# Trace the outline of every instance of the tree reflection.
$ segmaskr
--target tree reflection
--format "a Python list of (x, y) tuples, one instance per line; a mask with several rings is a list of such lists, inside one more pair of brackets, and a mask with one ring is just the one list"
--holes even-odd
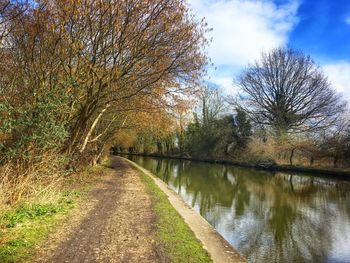
[[(338, 181), (325, 177), (304, 176), (295, 174), (273, 173), (220, 165), (173, 160), (159, 160), (147, 158), (143, 158), (142, 165), (156, 174), (175, 189), (187, 202), (198, 210), (218, 231), (252, 262), (326, 262), (339, 238), (333, 228), (335, 227), (339, 218), (350, 225), (350, 182)], [(350, 233), (339, 233), (345, 235), (350, 235)], [(136, 160), (139, 164), (142, 160)]]

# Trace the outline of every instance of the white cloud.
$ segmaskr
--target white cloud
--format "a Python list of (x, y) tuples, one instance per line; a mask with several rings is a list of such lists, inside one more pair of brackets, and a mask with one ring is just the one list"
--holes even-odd
[(233, 85), (233, 77), (231, 76), (215, 76), (215, 75), (209, 80), (211, 81), (218, 85), (222, 91), (226, 94), (230, 95), (234, 95), (236, 92), (236, 90)]
[(344, 62), (339, 62), (331, 64), (324, 65), (323, 68), (325, 73), (334, 87), (337, 91), (342, 93), (347, 100), (350, 101), (350, 62), (342, 61)]
[(215, 65), (221, 65), (244, 66), (250, 61), (257, 59), (263, 50), (267, 50), (277, 46), (286, 44), (288, 39), (288, 35), (298, 21), (296, 14), (299, 4), (297, 0), (291, 0), (286, 4), (278, 6), (271, 0), (190, 0), (190, 5), (198, 17), (205, 17), (207, 24), (214, 30), (209, 34), (212, 38), (212, 42), (208, 50), (209, 54)]
[(230, 94), (235, 93), (232, 84), (234, 74), (251, 62), (260, 57), (262, 51), (266, 51), (278, 46), (288, 43), (288, 36), (298, 21), (297, 14), (297, 10), (299, 6), (299, 0), (291, 0), (283, 5), (276, 5), (273, 0), (190, 0), (190, 6), (198, 18), (204, 17), (209, 27), (214, 29), (208, 36), (213, 39), (207, 51), (215, 66), (223, 66), (234, 69), (231, 71), (220, 72), (220, 70), (210, 72), (210, 80), (219, 85)]
[(350, 16), (346, 18), (345, 21), (349, 26), (350, 24)]

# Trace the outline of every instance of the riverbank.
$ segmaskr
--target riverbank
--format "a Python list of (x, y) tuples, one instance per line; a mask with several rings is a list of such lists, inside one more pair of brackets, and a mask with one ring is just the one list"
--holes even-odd
[(92, 168), (82, 176), (67, 178), (67, 185), (60, 192), (63, 197), (51, 202), (31, 204), (25, 208), (21, 206), (1, 216), (0, 262), (111, 262), (213, 262), (207, 252), (180, 215), (176, 211), (169, 202), (165, 194), (155, 185), (151, 179), (132, 168), (121, 158), (113, 157), (111, 167), (100, 166), (96, 168)]
[[(159, 195), (163, 195), (171, 204), (182, 217), (198, 239), (201, 241), (205, 248), (209, 253), (214, 262), (220, 263), (233, 262), (247, 262), (223, 237), (215, 231), (213, 227), (202, 217), (183, 201), (177, 193), (168, 187), (168, 185), (148, 171), (135, 163), (127, 159), (124, 159), (127, 161), (142, 173), (144, 180), (149, 184), (151, 189)], [(163, 226), (169, 228), (175, 218), (171, 217), (169, 222)], [(191, 262), (186, 260), (185, 262)], [(159, 201), (157, 203), (159, 206)]]
[(296, 173), (300, 173), (318, 175), (334, 176), (340, 179), (350, 180), (350, 170), (344, 170), (342, 169), (330, 168), (310, 167), (300, 166), (282, 165), (266, 163), (258, 164), (252, 164), (243, 162), (239, 162), (230, 160), (216, 159), (197, 158), (178, 156), (170, 155), (150, 154), (128, 153), (115, 153), (113, 154), (144, 156), (149, 157), (162, 158), (175, 159), (180, 160), (195, 161), (220, 164), (237, 166), (247, 168), (251, 168), (260, 170), (275, 171)]

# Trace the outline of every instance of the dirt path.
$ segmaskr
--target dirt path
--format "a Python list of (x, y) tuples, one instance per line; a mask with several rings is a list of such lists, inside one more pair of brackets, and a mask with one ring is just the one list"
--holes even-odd
[(153, 227), (154, 217), (152, 213), (152, 205), (151, 200), (140, 177), (124, 161), (117, 157), (112, 160), (112, 167), (115, 168), (91, 194), (90, 201), (80, 210), (79, 214), (70, 219), (64, 227), (56, 237), (50, 238), (52, 244), (48, 244), (38, 257), (35, 262), (54, 262), (60, 263), (67, 262), (71, 263), (94, 262), (166, 262), (167, 260), (157, 253), (157, 249), (155, 243), (152, 238), (154, 231)]
[[(195, 235), (202, 243), (211, 256), (212, 260), (216, 263), (243, 263), (247, 262), (245, 258), (240, 255), (238, 251), (234, 248), (202, 217), (189, 206), (185, 203), (181, 197), (165, 183), (160, 179), (155, 176), (151, 173), (140, 166), (134, 163), (133, 165), (137, 167), (146, 174), (151, 177), (160, 189), (167, 195), (168, 199), (171, 204), (183, 218), (187, 225), (191, 228)], [(130, 162), (129, 160), (125, 159), (125, 161)]]

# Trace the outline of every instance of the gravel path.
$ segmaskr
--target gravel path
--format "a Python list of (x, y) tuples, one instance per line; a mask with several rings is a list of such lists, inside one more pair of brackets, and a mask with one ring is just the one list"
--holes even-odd
[(79, 214), (72, 217), (57, 235), (49, 240), (54, 240), (42, 250), (35, 262), (44, 263), (49, 262), (61, 263), (66, 262), (72, 263), (95, 262), (168, 262), (161, 254), (157, 254), (158, 249), (152, 237), (154, 232), (154, 216), (152, 212), (152, 205), (151, 200), (141, 179), (122, 159), (115, 157), (112, 162), (112, 166), (114, 169), (95, 190), (93, 190), (87, 204), (81, 209), (79, 209)]

